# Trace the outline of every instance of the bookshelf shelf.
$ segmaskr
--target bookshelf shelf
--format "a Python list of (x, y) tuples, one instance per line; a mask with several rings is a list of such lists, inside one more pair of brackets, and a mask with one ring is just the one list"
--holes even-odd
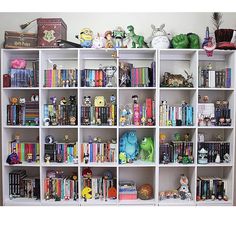
[[(192, 49), (169, 49), (157, 50), (149, 48), (135, 49), (116, 49), (117, 57), (114, 57), (115, 50), (111, 49), (55, 49), (1, 49), (1, 69), (2, 75), (8, 73), (11, 59), (22, 58), (28, 61), (39, 61), (39, 85), (35, 87), (3, 87), (3, 80), (1, 76), (2, 144), (2, 163), (3, 205), (42, 205), (47, 206), (52, 205), (61, 206), (120, 205), (145, 205), (168, 206), (224, 206), (233, 205), (234, 194), (235, 152), (235, 81), (231, 82), (231, 88), (205, 88), (199, 87), (199, 68), (205, 68), (210, 62), (216, 70), (228, 67), (232, 68), (232, 78), (235, 78), (236, 52), (229, 50), (215, 50), (212, 57), (207, 57), (204, 50)], [(88, 166), (92, 170), (94, 175), (102, 176), (104, 172), (110, 169), (118, 187), (120, 181), (134, 181), (138, 187), (147, 183), (152, 185), (154, 193), (154, 198), (150, 200), (119, 200), (118, 195), (116, 200), (89, 200), (85, 203), (81, 196), (83, 179), (82, 173)], [(81, 70), (88, 69), (98, 69), (100, 64), (104, 66), (112, 65), (117, 67), (114, 81), (114, 87), (81, 87), (81, 74), (78, 73), (77, 87), (44, 87), (44, 70), (51, 69), (54, 63), (59, 64), (60, 68)], [(104, 96), (109, 104), (110, 95), (116, 95), (117, 111), (117, 125), (112, 126), (106, 125), (81, 125), (81, 108), (84, 96), (91, 96), (92, 102), (96, 96)], [(159, 164), (159, 136), (162, 132), (168, 136), (168, 143), (175, 133), (185, 134), (189, 132), (193, 145), (193, 152), (194, 162), (190, 164)], [(152, 137), (154, 142), (154, 162), (137, 161), (126, 164), (119, 164), (119, 139), (127, 130), (135, 130), (139, 141), (148, 136)], [(9, 97), (24, 97), (29, 98), (34, 93), (39, 94), (39, 126), (6, 125), (6, 108), (9, 103)], [(226, 142), (230, 142), (230, 151), (231, 163), (226, 163), (201, 165), (197, 163), (198, 133), (204, 133), (213, 137), (216, 133), (221, 134)], [(48, 170), (63, 171), (67, 177), (75, 173), (78, 179), (78, 200), (45, 200), (44, 181)], [(198, 126), (198, 95), (209, 96), (210, 101), (214, 103), (216, 99), (229, 100), (232, 119), (231, 126)], [(51, 96), (57, 96), (57, 105), (63, 96), (68, 100), (70, 95), (76, 95), (77, 101), (77, 125), (45, 126), (44, 117), (44, 104), (49, 104)], [(138, 95), (140, 103), (144, 103), (147, 98), (152, 98), (155, 102), (155, 126), (121, 126), (119, 122), (121, 108), (126, 104), (133, 104), (132, 95)], [(35, 140), (39, 135), (40, 151), (40, 163), (27, 163), (12, 165), (6, 164), (6, 158), (10, 153), (6, 147), (13, 138), (15, 134), (19, 134), (24, 140)], [(45, 164), (44, 159), (45, 145), (45, 137), (52, 134), (59, 144), (67, 133), (71, 141), (78, 144), (77, 152), (78, 156), (78, 163), (56, 163)], [(9, 172), (23, 168), (30, 177), (38, 177), (40, 181), (40, 201), (28, 198), (9, 199)], [(155, 60), (155, 70), (156, 84), (152, 87), (119, 87), (119, 62), (131, 63), (135, 67), (150, 67)], [(81, 144), (88, 141), (89, 137), (101, 137), (104, 142), (116, 139), (116, 160), (112, 162), (96, 162), (82, 163), (81, 152)], [(163, 100), (167, 100), (169, 106), (180, 106), (183, 100), (193, 107), (193, 126), (160, 126), (160, 105)], [(197, 176), (219, 177), (227, 181), (227, 189), (228, 201), (196, 201), (197, 183)], [(159, 192), (180, 188), (179, 179), (181, 174), (185, 174), (189, 180), (189, 185), (193, 200), (189, 201), (177, 199), (159, 200)], [(164, 72), (185, 75), (184, 69), (193, 74), (193, 87), (160, 87)], [(210, 136), (207, 141), (212, 140)]]

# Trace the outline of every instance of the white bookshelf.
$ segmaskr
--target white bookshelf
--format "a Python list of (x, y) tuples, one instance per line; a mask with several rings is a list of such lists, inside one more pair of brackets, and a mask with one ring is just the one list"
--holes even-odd
[[(1, 71), (2, 75), (8, 72), (10, 60), (17, 57), (29, 60), (39, 59), (39, 88), (3, 88), (2, 77), (1, 75), (1, 94), (2, 125), (1, 129), (2, 137), (2, 165), (3, 205), (109, 205), (144, 205), (169, 206), (182, 205), (191, 206), (214, 205), (233, 205), (234, 193), (235, 153), (235, 77), (236, 55), (235, 51), (223, 51), (215, 50), (213, 57), (208, 58), (203, 50), (187, 49), (169, 49), (165, 50), (145, 49), (116, 49), (117, 57), (111, 57), (115, 50), (109, 49), (1, 49)], [(80, 163), (80, 144), (78, 149), (79, 163), (75, 164), (54, 163), (46, 164), (44, 160), (44, 145), (40, 145), (40, 164), (27, 163), (11, 166), (5, 163), (9, 153), (7, 146), (12, 137), (16, 133), (20, 134), (22, 140), (27, 141), (39, 135), (40, 144), (44, 144), (45, 135), (51, 134), (57, 139), (62, 139), (67, 133), (72, 141), (78, 141), (78, 144), (88, 140), (88, 136), (100, 136), (105, 139), (116, 138), (117, 142), (117, 158), (119, 150), (119, 137), (127, 130), (136, 130), (139, 139), (145, 135), (153, 137), (155, 145), (155, 163), (149, 163), (140, 161), (132, 164), (119, 165), (118, 160), (114, 163), (94, 163), (88, 164)], [(118, 199), (105, 201), (97, 200), (89, 200), (85, 202), (80, 197), (78, 201), (44, 201), (44, 179), (48, 169), (62, 170), (66, 173), (70, 174), (75, 171), (78, 175), (79, 185), (79, 198), (81, 194), (81, 173), (83, 168), (89, 166), (95, 175), (101, 174), (106, 170), (111, 170), (117, 180), (134, 180), (138, 186), (148, 183), (153, 186), (154, 198), (148, 201), (138, 200), (123, 201)], [(51, 68), (54, 63), (61, 65), (67, 68), (75, 68), (79, 70), (87, 68), (98, 68), (99, 64), (117, 66), (117, 71), (115, 77), (116, 86), (111, 88), (96, 88), (80, 87), (80, 73), (78, 79), (78, 88), (43, 88), (44, 74), (44, 69)], [(117, 97), (117, 126), (81, 126), (80, 121), (80, 108), (83, 96), (90, 95), (92, 98), (97, 95), (102, 95), (108, 98), (113, 94)], [(188, 132), (194, 144), (194, 163), (189, 165), (177, 164), (159, 164), (159, 135), (162, 131), (167, 134), (167, 141), (176, 132), (183, 134)], [(77, 95), (78, 111), (78, 126), (43, 126), (43, 104), (47, 103), (51, 95), (59, 97), (73, 95)], [(19, 96), (28, 97), (35, 92), (39, 93), (40, 115), (40, 126), (7, 126), (6, 119), (6, 107), (11, 96)], [(228, 99), (230, 103), (232, 123), (231, 127), (197, 127), (197, 107), (199, 94), (207, 94), (212, 101), (217, 98)], [(133, 94), (137, 94), (141, 102), (148, 96), (156, 100), (156, 126), (119, 126), (119, 106), (130, 101)], [(197, 164), (197, 136), (199, 132), (204, 132), (209, 141), (215, 132), (219, 132), (225, 140), (230, 142), (231, 156), (231, 163), (201, 165)], [(156, 61), (156, 87), (150, 88), (118, 88), (119, 60), (130, 62), (136, 66), (150, 66), (152, 60)], [(25, 168), (29, 176), (39, 175), (40, 181), (41, 199), (36, 201), (31, 199), (9, 199), (8, 180), (9, 171)], [(162, 100), (167, 100), (169, 104), (180, 104), (182, 100), (189, 102), (194, 108), (194, 125), (177, 127), (165, 126), (159, 126), (159, 106)], [(197, 176), (219, 176), (227, 180), (226, 192), (230, 201), (212, 201), (196, 202), (196, 190)], [(232, 88), (198, 88), (198, 67), (207, 65), (210, 61), (215, 68), (222, 68), (228, 66), (232, 68)], [(194, 74), (193, 88), (166, 88), (160, 87), (160, 78), (165, 71), (184, 75), (184, 69)], [(179, 188), (179, 179), (181, 174), (185, 174), (188, 178), (193, 200), (185, 201), (174, 199), (160, 201), (158, 192)]]

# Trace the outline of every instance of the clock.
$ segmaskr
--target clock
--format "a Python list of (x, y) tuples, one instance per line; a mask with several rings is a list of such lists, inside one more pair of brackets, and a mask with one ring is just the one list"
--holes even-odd
[(45, 138), (45, 143), (49, 143), (50, 144), (54, 143), (54, 137), (51, 135), (47, 135)]
[(167, 36), (157, 36), (153, 38), (151, 42), (151, 47), (157, 49), (166, 49), (170, 47), (170, 42)]

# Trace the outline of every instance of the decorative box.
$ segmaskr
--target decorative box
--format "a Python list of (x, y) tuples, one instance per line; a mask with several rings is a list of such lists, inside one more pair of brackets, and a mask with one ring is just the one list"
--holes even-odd
[(37, 18), (38, 30), (38, 47), (47, 47), (49, 48), (58, 47), (56, 41), (59, 39), (66, 40), (67, 38), (67, 27), (64, 21), (60, 18), (39, 18), (38, 20)]
[(20, 48), (33, 48), (37, 47), (37, 34), (31, 33), (24, 33), (9, 31), (5, 31), (5, 39), (4, 48), (11, 48), (15, 49)]

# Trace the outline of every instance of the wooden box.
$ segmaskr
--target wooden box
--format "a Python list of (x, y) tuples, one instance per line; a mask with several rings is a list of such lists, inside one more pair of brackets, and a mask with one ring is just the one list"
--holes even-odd
[(56, 41), (59, 39), (67, 40), (67, 27), (64, 21), (60, 18), (40, 18), (37, 20), (38, 28), (38, 47), (48, 47), (50, 48), (54, 47), (58, 47)]
[(24, 33), (9, 31), (5, 31), (5, 39), (4, 48), (10, 48), (14, 49), (21, 48), (33, 48), (37, 47), (37, 34), (31, 33)]

